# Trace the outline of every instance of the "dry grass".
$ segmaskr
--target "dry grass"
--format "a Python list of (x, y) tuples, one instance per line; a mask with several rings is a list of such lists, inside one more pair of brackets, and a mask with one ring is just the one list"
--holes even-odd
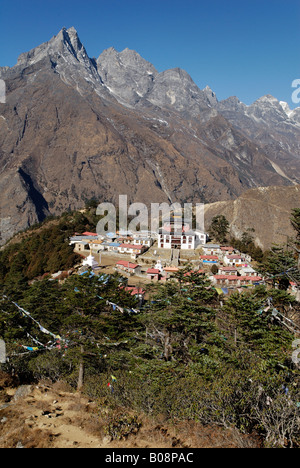
[[(153, 419), (145, 415), (133, 413), (127, 409), (121, 408), (111, 410), (71, 391), (65, 384), (59, 383), (51, 386), (47, 381), (37, 386), (33, 386), (31, 393), (21, 400), (15, 402), (11, 400), (9, 406), (0, 410), (0, 448), (14, 448), (18, 446), (29, 448), (162, 448), (253, 448), (259, 446), (259, 441), (253, 438), (240, 435), (237, 431), (217, 428), (205, 427), (193, 422), (183, 422), (171, 425), (163, 416)], [(118, 421), (125, 415), (132, 424), (132, 429), (120, 440), (116, 437), (113, 441), (107, 430), (109, 423)], [(2, 388), (3, 398), (11, 399), (5, 391), (11, 393), (11, 387)]]

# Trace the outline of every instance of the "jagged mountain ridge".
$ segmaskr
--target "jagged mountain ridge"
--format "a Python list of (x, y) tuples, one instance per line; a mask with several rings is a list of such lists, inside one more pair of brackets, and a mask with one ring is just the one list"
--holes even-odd
[(0, 104), (0, 187), (2, 195), (0, 202), (0, 229), (3, 243), (16, 232), (42, 219), (50, 213), (57, 214), (71, 208), (81, 208), (85, 200), (94, 197), (100, 200), (117, 202), (119, 194), (127, 194), (130, 202), (209, 202), (234, 199), (247, 189), (258, 186), (295, 184), (300, 182), (300, 125), (297, 120), (298, 110), (289, 116), (277, 100), (270, 106), (271, 98), (254, 103), (254, 109), (241, 103), (235, 98), (219, 102), (210, 87), (200, 90), (187, 73), (179, 68), (160, 73), (136, 52), (126, 49), (120, 53), (112, 48), (101, 53), (97, 60), (89, 57), (74, 28), (63, 29), (48, 42), (20, 56), (15, 67), (0, 67), (0, 78), (5, 80), (7, 89), (7, 104)]

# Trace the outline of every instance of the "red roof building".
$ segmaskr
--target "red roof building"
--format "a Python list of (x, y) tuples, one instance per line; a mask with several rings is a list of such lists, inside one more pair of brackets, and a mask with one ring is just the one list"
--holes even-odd
[(149, 268), (147, 271), (147, 275), (148, 279), (155, 280), (153, 281), (158, 281), (160, 277), (160, 270), (153, 268)]
[(119, 266), (132, 269), (135, 269), (139, 267), (139, 265), (137, 264), (126, 261), (120, 261), (115, 265)]
[(96, 233), (89, 232), (85, 232), (81, 235), (86, 236), (91, 236), (98, 237), (98, 234)]
[(124, 249), (133, 250), (131, 249), (141, 251), (146, 248), (142, 245), (137, 245), (124, 243), (119, 246), (119, 249), (123, 250)]

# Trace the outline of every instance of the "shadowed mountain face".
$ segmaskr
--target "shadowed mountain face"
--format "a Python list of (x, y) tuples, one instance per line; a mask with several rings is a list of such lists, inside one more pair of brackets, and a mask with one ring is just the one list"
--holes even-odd
[(6, 104), (0, 104), (0, 230), (3, 243), (16, 232), (40, 221), (49, 214), (58, 214), (69, 209), (81, 208), (88, 199), (117, 202), (119, 195), (128, 195), (128, 201), (149, 204), (153, 202), (211, 202), (234, 199), (250, 188), (273, 185), (280, 186), (294, 185), (300, 182), (300, 132), (299, 109), (291, 112), (285, 103), (280, 103), (272, 96), (265, 96), (251, 106), (245, 106), (235, 97), (219, 103), (210, 87), (200, 90), (186, 72), (178, 68), (160, 73), (136, 52), (126, 49), (120, 53), (112, 48), (105, 51), (96, 59), (89, 57), (74, 28), (63, 29), (48, 42), (20, 56), (15, 67), (0, 67), (0, 78), (6, 82)]

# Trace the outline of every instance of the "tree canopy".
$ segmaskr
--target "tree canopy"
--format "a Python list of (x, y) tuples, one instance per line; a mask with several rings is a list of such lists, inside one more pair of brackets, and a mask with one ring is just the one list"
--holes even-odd
[(209, 232), (210, 237), (221, 243), (226, 242), (228, 233), (229, 233), (229, 223), (225, 216), (223, 215), (218, 215), (213, 218), (208, 230)]
[[(111, 275), (73, 274), (62, 282), (46, 277), (32, 283), (28, 281), (38, 243), (44, 235), (46, 246), (50, 235), (34, 231), (21, 247), (4, 249), (0, 262), (2, 278), (0, 285), (0, 337), (5, 341), (8, 360), (1, 368), (18, 375), (21, 381), (34, 382), (45, 377), (53, 381), (64, 380), (76, 389), (81, 380), (82, 391), (103, 403), (155, 415), (163, 414), (177, 420), (193, 420), (225, 427), (235, 426), (242, 432), (259, 432), (271, 446), (283, 446), (287, 440), (289, 444), (299, 444), (299, 419), (297, 415), (299, 400), (299, 370), (292, 359), (294, 334), (278, 317), (285, 317), (290, 320), (291, 311), (299, 314), (299, 304), (285, 289), (286, 271), (297, 266), (294, 253), (276, 245), (261, 263), (261, 270), (275, 279), (273, 285), (256, 287), (220, 297), (205, 274), (193, 270), (190, 264), (174, 274), (172, 279), (164, 283), (154, 283), (147, 286), (143, 305), (125, 288), (126, 280), (117, 274)], [(52, 241), (57, 244), (57, 253), (65, 248), (65, 236), (74, 230), (74, 224), (67, 215), (65, 228), (62, 219), (56, 226)], [(47, 267), (37, 266), (39, 273), (47, 270), (50, 258), (45, 250), (44, 258)], [(83, 215), (79, 215), (76, 222), (83, 223), (86, 229), (88, 219)], [(61, 265), (65, 267), (68, 261), (68, 255)]]

